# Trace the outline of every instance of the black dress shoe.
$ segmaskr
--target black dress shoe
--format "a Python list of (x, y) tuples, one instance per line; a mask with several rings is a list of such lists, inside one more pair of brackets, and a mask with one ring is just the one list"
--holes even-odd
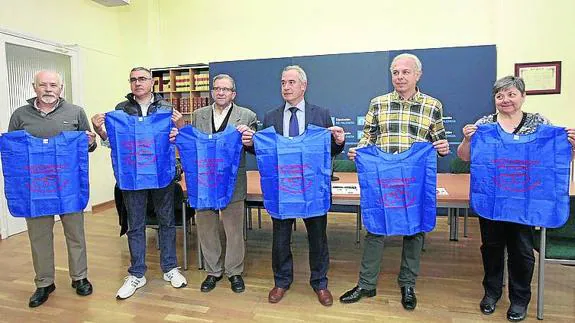
[(50, 293), (52, 293), (55, 289), (55, 285), (54, 283), (46, 287), (43, 287), (37, 288), (33, 295), (31, 297), (29, 301), (29, 307), (37, 307), (41, 305), (45, 302), (46, 302), (48, 298)]
[(218, 277), (212, 275), (208, 275), (201, 285), (201, 291), (204, 292), (208, 292), (212, 290), (216, 287), (216, 283), (222, 279), (222, 276)]
[(492, 314), (495, 311), (497, 300), (494, 300), (494, 299), (487, 296), (484, 296), (480, 303), (480, 309), (483, 314), (488, 315)]
[(376, 290), (374, 289), (370, 290), (366, 289), (363, 289), (358, 286), (357, 286), (352, 289), (344, 293), (339, 299), (341, 303), (354, 303), (358, 301), (363, 297), (372, 297), (376, 296)]
[(231, 284), (231, 288), (233, 292), (238, 293), (245, 291), (245, 285), (242, 277), (240, 276), (242, 275), (234, 275), (228, 278)]
[(527, 308), (525, 307), (511, 305), (508, 310), (507, 313), (507, 317), (508, 321), (514, 322), (518, 322), (523, 320), (526, 318)]
[(415, 309), (417, 304), (417, 300), (415, 292), (413, 287), (409, 286), (403, 286), (405, 287), (401, 287), (401, 296), (402, 294), (401, 302), (405, 310), (413, 310)]
[(91, 294), (92, 294), (93, 290), (92, 284), (89, 282), (87, 278), (86, 278), (78, 280), (74, 281), (73, 280), (71, 286), (76, 289), (76, 293), (81, 296), (87, 296)]

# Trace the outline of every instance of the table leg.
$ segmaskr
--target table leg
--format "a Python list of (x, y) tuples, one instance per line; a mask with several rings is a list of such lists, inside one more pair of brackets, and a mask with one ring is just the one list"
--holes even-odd
[(262, 227), (261, 209), (262, 208), (258, 206), (258, 229), (261, 229)]
[(197, 239), (197, 261), (198, 269), (204, 269), (203, 262), (203, 258), (202, 254), (201, 245), (199, 238), (199, 226), (196, 226), (197, 232), (196, 231)]
[(456, 208), (452, 208), (454, 209), (451, 209), (453, 216), (451, 219), (451, 225), (450, 229), (451, 235), (451, 241), (458, 241), (459, 218), (459, 210)]
[(244, 241), (247, 241), (247, 237), (248, 221), (248, 214), (252, 213), (251, 212), (251, 207), (248, 207), (246, 204), (244, 211), (244, 220), (243, 231), (243, 235)]
[(465, 209), (464, 220), (464, 237), (468, 237), (468, 224), (469, 208), (467, 208)]
[(188, 239), (188, 232), (186, 216), (186, 202), (185, 199), (182, 203), (182, 220), (183, 232), (184, 232), (183, 236), (184, 242), (183, 244), (184, 248), (183, 252), (184, 262), (183, 260), (184, 266), (184, 270), (188, 269)]
[(359, 206), (357, 207), (356, 220), (356, 243), (358, 247), (360, 243), (360, 231), (362, 223), (361, 218), (361, 207)]
[(544, 286), (546, 249), (546, 228), (541, 226), (540, 235), (539, 257), (538, 262), (538, 280), (537, 303), (537, 320), (543, 320), (544, 304)]

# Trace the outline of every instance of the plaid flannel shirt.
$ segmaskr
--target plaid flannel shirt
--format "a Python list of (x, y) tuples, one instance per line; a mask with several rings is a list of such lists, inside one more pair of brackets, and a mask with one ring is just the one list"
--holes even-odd
[(434, 142), (441, 139), (446, 139), (445, 130), (442, 118), (442, 105), (440, 101), (417, 90), (416, 94), (412, 98), (405, 100), (395, 91), (372, 99), (366, 117), (362, 137), (358, 143), (358, 147), (374, 144), (384, 151), (390, 153), (400, 153), (410, 148), (413, 142), (424, 141)]

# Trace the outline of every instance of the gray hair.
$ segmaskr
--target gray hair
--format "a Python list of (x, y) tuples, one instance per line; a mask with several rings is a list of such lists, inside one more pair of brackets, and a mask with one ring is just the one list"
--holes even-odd
[(215, 76), (212, 81), (212, 86), (215, 82), (216, 81), (222, 79), (227, 79), (231, 82), (232, 86), (232, 91), (235, 92), (236, 92), (236, 87), (234, 79), (229, 75), (227, 74), (219, 74)]
[(33, 85), (36, 86), (38, 85), (38, 78), (39, 74), (44, 73), (52, 73), (56, 75), (58, 80), (58, 84), (59, 86), (63, 86), (63, 79), (60, 73), (56, 72), (57, 71), (45, 70), (39, 70), (41, 71), (37, 71), (34, 75), (33, 81)]
[(501, 91), (509, 88), (514, 87), (523, 95), (525, 94), (525, 85), (524, 80), (520, 77), (513, 76), (509, 75), (511, 76), (506, 76), (497, 80), (494, 84), (493, 86), (492, 93), (494, 96)]
[(143, 71), (147, 72), (151, 77), (152, 75), (152, 73), (150, 69), (144, 67), (138, 66), (140, 67), (135, 67), (131, 69), (130, 74), (133, 72), (138, 71)]
[(407, 53), (403, 53), (398, 55), (392, 60), (392, 61), (390, 65), (390, 71), (392, 71), (393, 67), (397, 60), (404, 58), (408, 58), (413, 60), (416, 66), (416, 72), (422, 73), (422, 64), (418, 57), (415, 55)]
[(288, 66), (287, 66), (283, 69), (282, 74), (290, 70), (295, 70), (298, 74), (300, 81), (308, 83), (307, 82), (307, 76), (304, 70), (298, 65), (290, 65)]

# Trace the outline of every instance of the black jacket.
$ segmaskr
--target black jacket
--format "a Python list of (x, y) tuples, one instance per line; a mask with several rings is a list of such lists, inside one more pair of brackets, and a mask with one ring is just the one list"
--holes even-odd
[[(133, 93), (126, 94), (126, 100), (121, 102), (116, 105), (115, 110), (122, 110), (128, 114), (132, 115), (143, 116), (140, 105), (135, 99)], [(159, 94), (153, 93), (154, 98), (148, 109), (148, 115), (154, 113), (158, 110), (164, 110), (171, 111), (173, 110), (172, 105), (168, 102)]]

